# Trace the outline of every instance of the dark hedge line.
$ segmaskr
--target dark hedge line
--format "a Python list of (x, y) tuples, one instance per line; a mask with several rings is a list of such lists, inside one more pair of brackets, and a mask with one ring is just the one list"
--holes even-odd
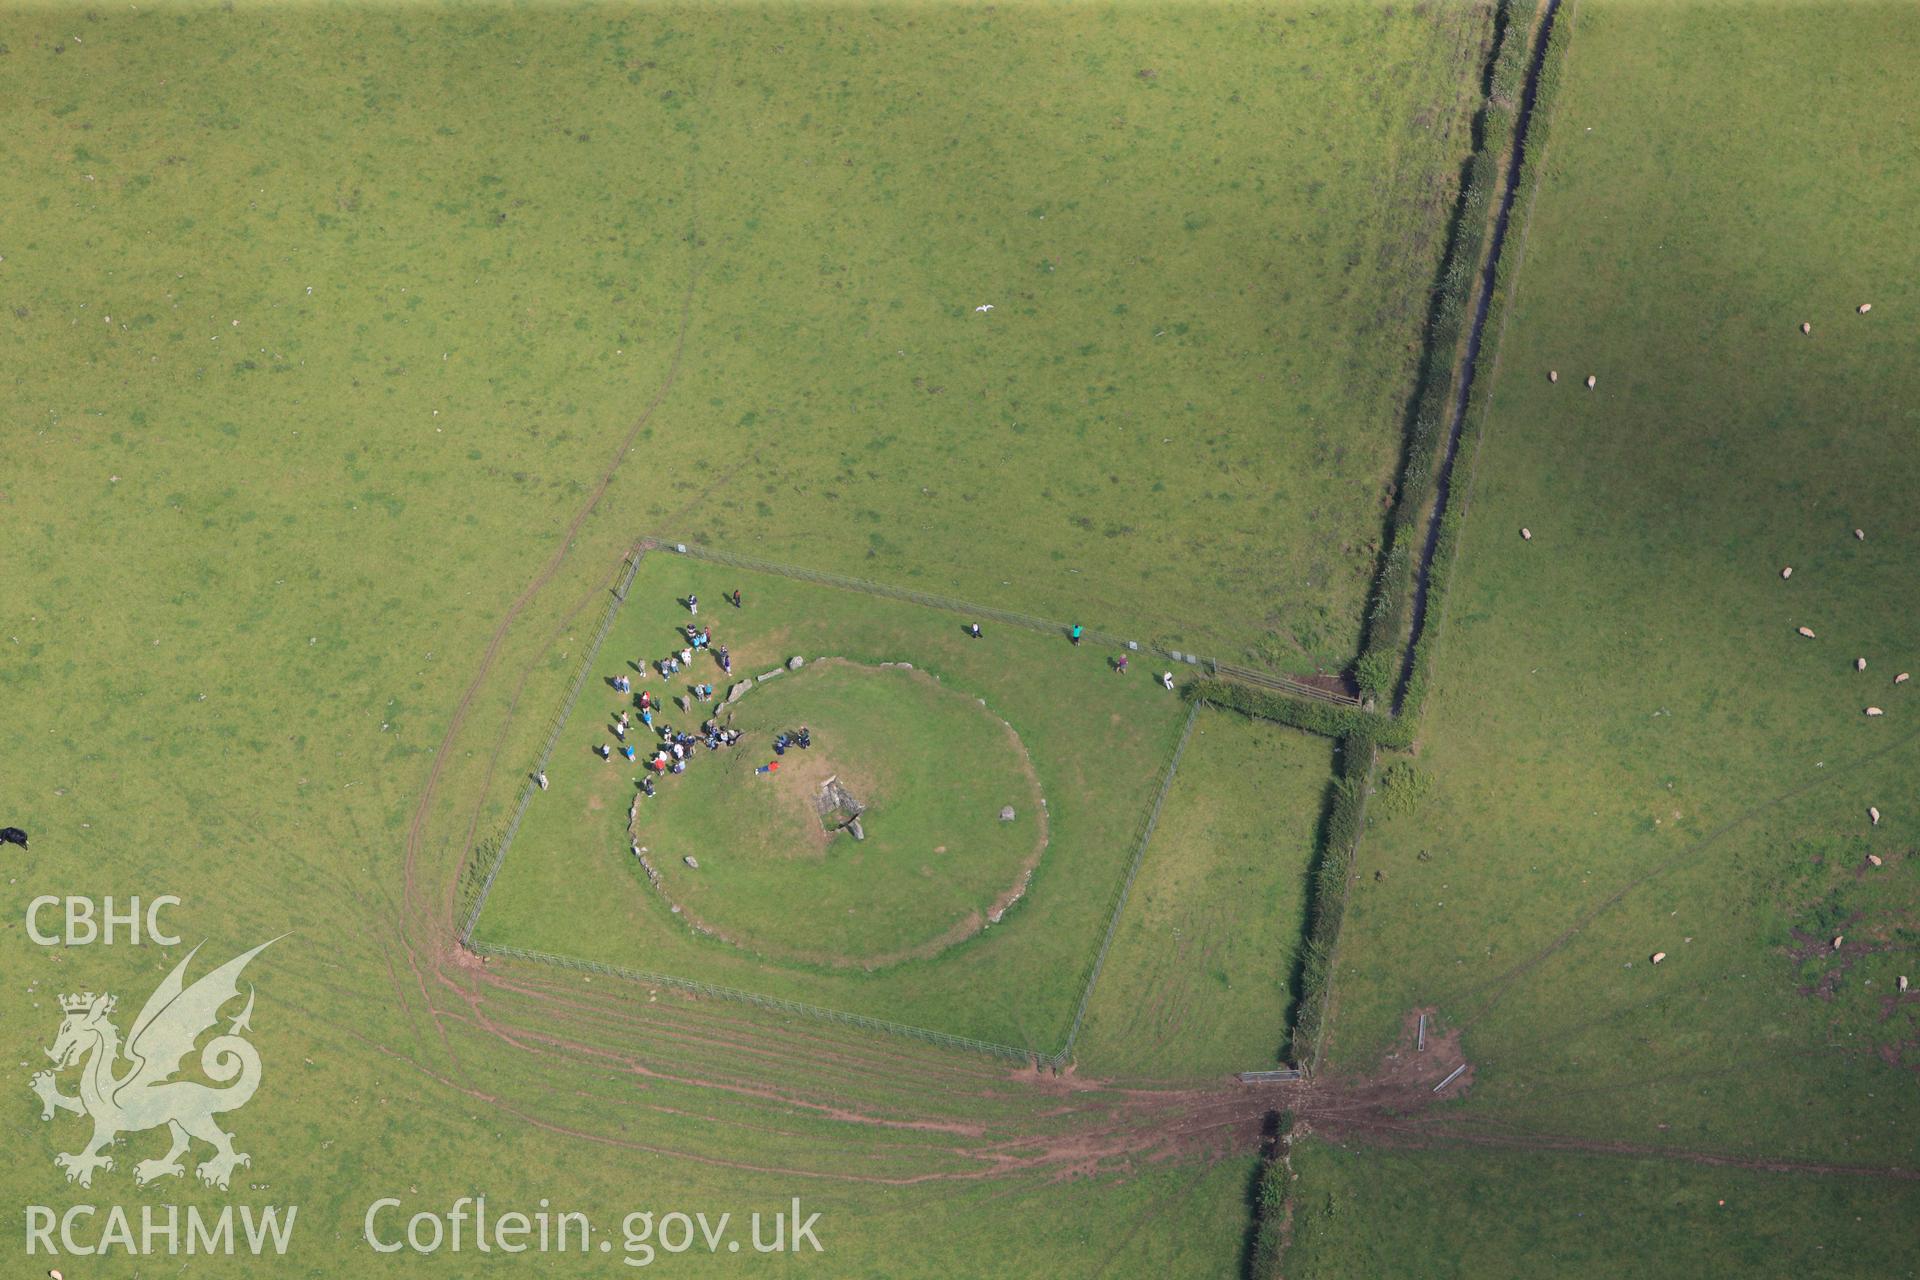
[(1220, 680), (1200, 680), (1186, 688), (1187, 697), (1339, 740), (1335, 775), (1323, 815), (1309, 887), (1307, 921), (1294, 981), (1297, 1000), (1286, 1054), (1294, 1065), (1310, 1072), (1319, 1061), (1332, 975), (1333, 955), (1346, 910), (1351, 869), (1379, 748), (1397, 745), (1408, 724), (1375, 713), (1300, 700)]
[[(1469, 495), (1459, 492), (1443, 514), (1428, 583), (1428, 621), (1416, 643), (1398, 717), (1308, 703), (1217, 680), (1200, 682), (1191, 692), (1214, 703), (1305, 730), (1341, 738), (1339, 773), (1328, 806), (1313, 883), (1306, 947), (1290, 1049), (1295, 1065), (1316, 1069), (1323, 1050), (1337, 940), (1343, 920), (1378, 747), (1406, 747), (1429, 688), (1439, 609), (1453, 569)], [(1392, 685), (1411, 603), (1412, 565), (1407, 546), (1418, 533), (1418, 517), (1432, 497), (1439, 419), (1421, 420), (1431, 405), (1425, 395), (1407, 445), (1407, 477), (1425, 486), (1418, 502), (1410, 503), (1404, 482), (1391, 527), (1391, 547), (1369, 619), (1369, 643), (1357, 670), (1363, 691), (1384, 704)], [(1507, 153), (1525, 76), (1529, 26), (1517, 0), (1502, 0), (1507, 24), (1491, 71), (1486, 130), (1468, 183), (1496, 181), (1498, 157)], [(1246, 1271), (1251, 1280), (1276, 1280), (1281, 1273), (1283, 1235), (1292, 1203), (1292, 1172), (1286, 1148), (1293, 1115), (1287, 1111), (1258, 1183), (1255, 1233)], [(1521, 158), (1514, 209), (1523, 219), (1533, 194), (1570, 31), (1569, 15), (1562, 13), (1550, 35), (1535, 92), (1533, 114)], [(1469, 396), (1457, 459), (1475, 457), (1483, 429), (1490, 379), (1478, 379)], [(1465, 302), (1436, 308), (1436, 326), (1427, 359), (1444, 352), (1450, 368)], [(1486, 326), (1497, 335), (1520, 255), (1507, 253), (1497, 265)], [(1456, 242), (1471, 258), (1448, 253), (1449, 285), (1455, 260), (1478, 261), (1486, 230), (1487, 196), (1462, 192), (1463, 209), (1479, 208), (1472, 236)], [(1439, 399), (1452, 392), (1449, 380)]]
[(1455, 367), (1490, 226), (1489, 215), (1501, 181), (1501, 165), (1510, 152), (1529, 52), (1534, 0), (1500, 0), (1496, 25), (1500, 41), (1488, 67), (1489, 93), (1475, 121), (1476, 148), (1467, 164), (1429, 322), (1417, 386), (1417, 397), (1404, 444), (1400, 479), (1387, 530), (1387, 546), (1366, 619), (1366, 641), (1354, 672), (1363, 693), (1384, 705), (1390, 701), (1402, 667), (1402, 656), (1411, 616), (1415, 575), (1429, 509), (1434, 500), (1456, 383)]
[(1329, 1011), (1335, 956), (1347, 906), (1357, 843), (1361, 833), (1377, 755), (1376, 741), (1361, 734), (1342, 739), (1339, 747), (1337, 773), (1322, 828), (1318, 858), (1310, 880), (1307, 926), (1300, 965), (1299, 993), (1290, 1042), (1290, 1055), (1295, 1065), (1310, 1072), (1319, 1066)]
[(1384, 714), (1359, 708), (1311, 701), (1216, 678), (1202, 678), (1185, 687), (1186, 697), (1331, 738), (1364, 737), (1385, 746), (1403, 746), (1404, 726)]
[(1270, 1148), (1262, 1167), (1256, 1193), (1254, 1237), (1246, 1271), (1249, 1280), (1276, 1280), (1280, 1279), (1284, 1236), (1290, 1215), (1293, 1177), (1289, 1157), (1289, 1147), (1294, 1121), (1294, 1112), (1286, 1109), (1273, 1118), (1275, 1126), (1270, 1136)]
[[(1443, 612), (1439, 607), (1449, 587), (1470, 499), (1470, 491), (1458, 487), (1443, 516), (1428, 579), (1428, 605), (1425, 624), (1415, 646), (1399, 710), (1400, 717), (1407, 722), (1417, 719), (1430, 688), (1433, 656)], [(1532, 115), (1523, 147), (1513, 208), (1515, 217), (1524, 220), (1539, 180), (1539, 158), (1544, 155), (1552, 118), (1550, 106), (1560, 80), (1565, 50), (1571, 35), (1571, 20), (1564, 7), (1549, 37), (1536, 88)], [(1483, 433), (1493, 378), (1477, 378), (1470, 394), (1453, 471), (1460, 472), (1463, 458), (1469, 474)], [(1498, 335), (1509, 302), (1513, 278), (1520, 266), (1521, 254), (1507, 251), (1497, 265), (1485, 332)]]

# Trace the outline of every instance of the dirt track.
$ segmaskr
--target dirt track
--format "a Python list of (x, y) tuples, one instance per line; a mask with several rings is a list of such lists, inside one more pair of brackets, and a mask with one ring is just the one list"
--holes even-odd
[[(514, 624), (557, 574), (640, 433), (663, 405), (681, 373), (700, 270), (696, 210), (678, 335), (663, 382), (632, 424), (555, 548), (502, 615), (451, 714), (407, 827), (400, 902), (368, 913), (388, 916), (385, 952), (393, 997), (415, 1027), (411, 1045), (362, 1040), (375, 1051), (512, 1122), (562, 1138), (737, 1169), (900, 1186), (932, 1181), (1092, 1176), (1171, 1158), (1254, 1152), (1269, 1112), (1291, 1107), (1304, 1130), (1395, 1145), (1447, 1143), (1662, 1158), (1787, 1172), (1920, 1178), (1920, 1171), (1805, 1163), (1480, 1129), (1435, 1106), (1434, 1086), (1464, 1060), (1458, 1032), (1433, 1034), (1423, 1054), (1407, 1039), (1371, 1075), (1281, 1086), (1244, 1086), (1230, 1080), (1197, 1087), (1142, 1085), (1009, 1069), (988, 1059), (682, 995), (525, 965), (484, 963), (458, 945), (454, 898), (530, 667), (515, 674), (507, 712), (485, 749), (485, 771), (470, 808), (436, 815), (440, 785), (479, 693), (497, 678), (498, 657)], [(742, 1140), (707, 1150), (662, 1146), (636, 1133), (649, 1117), (691, 1115)], [(844, 1127), (846, 1140), (823, 1147), (801, 1122)], [(598, 585), (567, 610), (552, 633), (556, 637), (601, 593)], [(463, 830), (429, 854), (436, 822)], [(1472, 1088), (1471, 1067), (1446, 1089), (1447, 1098)], [(750, 1161), (724, 1154), (727, 1147), (755, 1153)]]

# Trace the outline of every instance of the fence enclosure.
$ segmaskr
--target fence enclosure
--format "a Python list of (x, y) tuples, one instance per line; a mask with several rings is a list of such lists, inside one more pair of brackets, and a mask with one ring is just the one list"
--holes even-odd
[(539, 789), (537, 779), (549, 764), (560, 734), (594, 668), (598, 653), (649, 548), (644, 544), (628, 557), (619, 579), (562, 705), (551, 722), (547, 738), (532, 769), (527, 776), (513, 814), (502, 833), (495, 841), (494, 857), (476, 893), (460, 930), (460, 941), (471, 948), (473, 931), (534, 793)]
[[(1071, 1059), (1087, 1010), (1204, 699), (1192, 703), (1122, 880), (1115, 890), (1102, 938), (1092, 961), (1063, 1044), (1054, 1052), (1046, 1053), (675, 976), (625, 968), (568, 956), (478, 941), (473, 936), (492, 889), (563, 730), (596, 666), (598, 655), (646, 555), (664, 550), (739, 568), (902, 600), (942, 611), (1064, 636), (1068, 629), (1064, 624), (1017, 612), (976, 606), (948, 597), (835, 574), (813, 571), (665, 538), (648, 538), (628, 557), (567, 693), (552, 719), (545, 741), (525, 780), (511, 817), (491, 846), (491, 857), (477, 849), (469, 874), (483, 864), (487, 868), (465, 911), (460, 930), (461, 943), (475, 954), (524, 960), (656, 985), (1057, 1069)], [(1357, 707), (1359, 700), (1276, 675), (1088, 630), (1082, 633), (1099, 645), (1160, 654), (1169, 660), (1278, 692), (1294, 694), (1343, 707)]]
[[(1070, 629), (1067, 624), (1023, 613), (974, 604), (953, 598), (840, 574), (806, 569), (665, 537), (648, 539), (652, 547), (720, 564), (858, 592), (897, 599), (970, 618), (986, 619), (1035, 631), (1065, 636)], [(1085, 638), (1100, 646), (1155, 654), (1173, 663), (1194, 667), (1265, 688), (1344, 706), (1359, 706), (1359, 699), (1282, 675), (1221, 662), (1216, 659), (1090, 629), (1083, 630)]]

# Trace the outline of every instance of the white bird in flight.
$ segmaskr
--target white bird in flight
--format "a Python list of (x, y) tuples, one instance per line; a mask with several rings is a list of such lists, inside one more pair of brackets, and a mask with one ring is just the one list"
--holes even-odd
[(989, 312), (994, 309), (993, 304), (983, 304), (973, 309), (978, 313)]

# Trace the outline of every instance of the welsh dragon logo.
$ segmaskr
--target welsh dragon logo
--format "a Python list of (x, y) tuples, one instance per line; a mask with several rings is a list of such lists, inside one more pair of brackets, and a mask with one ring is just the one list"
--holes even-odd
[[(234, 1168), (252, 1163), (214, 1119), (218, 1115), (239, 1109), (253, 1097), (261, 1080), (260, 1054), (241, 1033), (249, 1031), (255, 996), (250, 985), (245, 1006), (223, 1033), (213, 1037), (199, 1050), (199, 1068), (220, 1087), (175, 1078), (203, 1033), (217, 1025), (221, 1008), (238, 996), (240, 973), (271, 941), (242, 954), (187, 986), (184, 975), (199, 947), (181, 961), (146, 1001), (124, 1042), (111, 1018), (117, 1003), (114, 995), (88, 993), (61, 997), (64, 1018), (49, 1054), (56, 1067), (33, 1075), (31, 1086), (42, 1102), (42, 1120), (52, 1120), (57, 1110), (92, 1118), (93, 1137), (81, 1151), (54, 1158), (70, 1182), (89, 1188), (95, 1170), (114, 1168), (113, 1158), (102, 1151), (120, 1135), (166, 1126), (172, 1143), (164, 1157), (139, 1161), (132, 1170), (138, 1184), (184, 1173), (181, 1161), (195, 1138), (214, 1147), (214, 1154), (198, 1163), (197, 1176), (208, 1185), (227, 1190)], [(78, 1096), (59, 1093), (56, 1073), (81, 1065)]]

